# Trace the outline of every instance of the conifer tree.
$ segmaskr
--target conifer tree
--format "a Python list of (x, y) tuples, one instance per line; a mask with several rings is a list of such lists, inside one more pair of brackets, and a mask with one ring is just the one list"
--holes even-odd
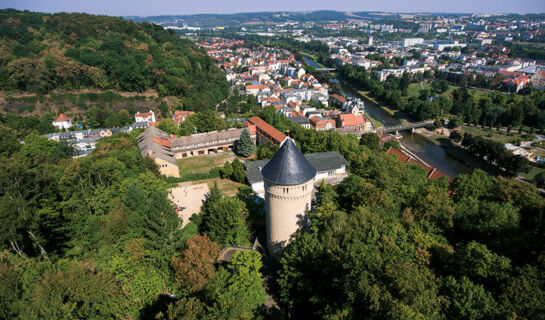
[(241, 133), (240, 137), (239, 138), (235, 143), (235, 153), (243, 157), (249, 157), (253, 152), (254, 147), (249, 131), (245, 128)]

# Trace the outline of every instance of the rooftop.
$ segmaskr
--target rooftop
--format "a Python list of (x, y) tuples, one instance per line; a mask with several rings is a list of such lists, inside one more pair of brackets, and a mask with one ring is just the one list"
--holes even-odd
[(314, 178), (316, 174), (316, 170), (303, 155), (297, 147), (292, 139), (286, 139), (280, 148), (270, 161), (265, 165), (261, 171), (262, 176), (269, 181), (277, 184), (286, 185), (296, 185), (304, 183)]
[[(347, 161), (337, 150), (332, 152), (328, 152), (305, 154), (304, 156), (307, 160), (317, 172), (324, 172), (332, 170), (348, 165)], [(261, 182), (263, 181), (263, 177), (261, 173), (261, 168), (264, 168), (266, 164), (271, 160), (268, 159), (266, 160), (255, 161), (245, 162), (244, 164), (246, 171), (246, 175), (249, 183), (251, 184)]]
[(287, 136), (257, 116), (254, 116), (250, 118), (249, 117), (248, 122), (254, 125), (267, 134), (279, 143), (280, 143), (285, 140)]

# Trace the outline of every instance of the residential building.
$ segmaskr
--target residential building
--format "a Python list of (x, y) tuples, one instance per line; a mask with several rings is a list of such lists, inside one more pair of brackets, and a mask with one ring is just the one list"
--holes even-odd
[(334, 94), (330, 95), (331, 104), (335, 106), (341, 106), (346, 102), (346, 98), (345, 98), (342, 96), (337, 94)]
[(172, 117), (173, 121), (179, 126), (184, 121), (191, 115), (195, 114), (194, 113), (193, 111), (184, 111), (176, 110), (174, 115)]
[(351, 113), (347, 114), (342, 114), (338, 115), (336, 123), (338, 128), (351, 128), (362, 131), (368, 131), (372, 130), (372, 126), (371, 122), (366, 120), (363, 115), (355, 115)]
[(145, 113), (136, 113), (135, 116), (135, 122), (154, 122), (152, 123), (156, 122), (156, 120), (154, 112), (151, 109), (149, 112)]
[(532, 75), (530, 79), (530, 81), (535, 88), (540, 89), (545, 89), (545, 70), (540, 70)]
[(235, 141), (239, 139), (240, 135), (243, 130), (242, 128), (231, 128), (231, 129), (219, 131), (215, 131), (203, 133), (193, 134), (189, 136), (183, 136), (178, 138), (172, 139), (172, 150), (175, 154), (175, 158), (178, 159), (196, 156), (225, 152), (233, 149)]
[(52, 124), (60, 130), (67, 129), (71, 127), (72, 127), (72, 123), (71, 118), (68, 117), (64, 114), (62, 112)]
[(402, 44), (403, 47), (409, 47), (414, 46), (418, 44), (422, 44), (424, 41), (424, 39), (422, 38), (405, 38), (407, 39), (403, 39)]
[(310, 129), (311, 127), (311, 125), (309, 120), (307, 117), (299, 115), (295, 115), (297, 116), (292, 116), (288, 117), (288, 119), (295, 123), (300, 125), (304, 128), (306, 129)]
[(336, 120), (323, 118), (323, 117), (314, 116), (309, 118), (310, 125), (316, 130), (318, 131), (323, 130), (331, 130), (335, 128), (336, 127), (335, 122), (335, 121)]

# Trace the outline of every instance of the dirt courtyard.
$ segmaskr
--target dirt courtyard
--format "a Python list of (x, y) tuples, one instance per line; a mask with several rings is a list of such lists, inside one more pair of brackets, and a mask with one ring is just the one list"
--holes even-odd
[(209, 189), (208, 184), (204, 183), (194, 185), (190, 182), (179, 183), (178, 187), (169, 189), (169, 198), (177, 209), (177, 213), (182, 220), (182, 227), (186, 226), (193, 214), (198, 214), (207, 194), (209, 193)]

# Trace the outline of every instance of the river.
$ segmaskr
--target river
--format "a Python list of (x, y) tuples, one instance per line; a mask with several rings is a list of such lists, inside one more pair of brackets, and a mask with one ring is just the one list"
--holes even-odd
[(441, 146), (436, 144), (419, 134), (412, 134), (409, 132), (404, 132), (402, 138), (398, 141), (406, 148), (423, 160), (430, 166), (435, 168), (451, 177), (454, 177), (459, 174), (466, 173), (470, 173), (471, 169), (463, 163), (449, 155)]
[[(436, 168), (451, 177), (455, 177), (458, 174), (471, 172), (471, 169), (461, 162), (451, 156), (440, 146), (429, 140), (423, 136), (418, 134), (411, 134), (409, 130), (404, 132), (399, 132), (404, 136), (399, 141), (404, 147), (412, 152), (423, 160), (432, 167)], [(365, 99), (365, 112), (371, 117), (381, 122), (386, 126), (391, 126), (399, 124), (399, 120), (395, 118), (371, 101)], [(341, 93), (348, 97), (357, 97), (353, 89), (337, 79), (330, 80), (339, 83), (341, 87)], [(307, 64), (316, 68), (321, 68), (313, 59), (306, 56), (302, 56)]]
[[(371, 101), (365, 100), (365, 112), (372, 118), (381, 122), (386, 126), (391, 126), (399, 124), (399, 120), (395, 118)], [(331, 79), (331, 81), (339, 83), (341, 87), (340, 92), (347, 97), (357, 97), (356, 93), (354, 92), (352, 88), (346, 85), (337, 79)], [(306, 64), (315, 68), (322, 68), (311, 58), (303, 55)]]

